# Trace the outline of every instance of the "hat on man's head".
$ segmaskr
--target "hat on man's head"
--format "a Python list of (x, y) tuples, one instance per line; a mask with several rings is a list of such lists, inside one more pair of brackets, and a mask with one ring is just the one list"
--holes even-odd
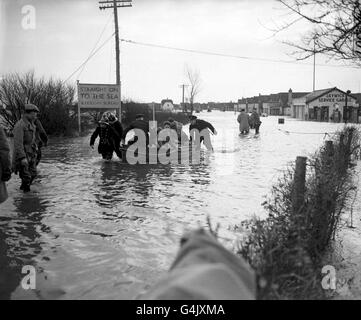
[(25, 104), (25, 112), (31, 112), (33, 111), (38, 113), (40, 112), (37, 106), (33, 104)]
[(191, 115), (187, 118), (189, 118), (189, 120), (196, 120), (197, 118), (197, 116)]
[(137, 119), (144, 117), (144, 114), (137, 114), (136, 116), (136, 120)]
[(168, 122), (174, 122), (175, 120), (171, 117), (169, 117), (168, 120)]

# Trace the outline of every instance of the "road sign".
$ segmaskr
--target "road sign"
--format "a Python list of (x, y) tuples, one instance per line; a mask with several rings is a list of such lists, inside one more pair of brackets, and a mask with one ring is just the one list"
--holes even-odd
[(94, 108), (117, 109), (120, 107), (121, 100), (120, 89), (120, 85), (106, 84), (82, 84), (78, 83), (78, 103), (81, 108)]
[(119, 110), (119, 121), (121, 116), (121, 86), (112, 84), (86, 84), (77, 82), (78, 106), (78, 115), (79, 133), (80, 131), (80, 108), (95, 109), (114, 109)]

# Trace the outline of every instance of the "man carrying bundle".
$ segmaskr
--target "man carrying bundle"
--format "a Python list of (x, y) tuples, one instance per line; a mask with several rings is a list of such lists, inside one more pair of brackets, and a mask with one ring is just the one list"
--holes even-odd
[(217, 131), (215, 129), (209, 122), (199, 119), (196, 116), (192, 115), (190, 117), (189, 115), (190, 124), (189, 128), (190, 136), (190, 140), (197, 144), (199, 144), (198, 147), (200, 147), (200, 144), (203, 142), (207, 149), (213, 151), (213, 147), (211, 141), (209, 131), (210, 131), (215, 135), (217, 135)]

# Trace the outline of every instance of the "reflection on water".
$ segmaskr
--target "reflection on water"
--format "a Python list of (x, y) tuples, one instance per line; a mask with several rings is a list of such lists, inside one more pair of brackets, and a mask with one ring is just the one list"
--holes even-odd
[[(66, 139), (53, 139), (48, 148), (44, 149), (44, 159), (40, 166), (40, 172), (31, 193), (24, 195), (18, 190), (19, 184), (18, 177), (14, 177), (9, 184), (10, 199), (0, 207), (0, 297), (17, 299), (30, 298), (94, 299), (99, 298), (121, 299), (134, 297), (154, 282), (169, 266), (175, 256), (179, 238), (184, 230), (204, 224), (209, 214), (213, 223), (221, 222), (221, 236), (225, 244), (230, 245), (235, 236), (227, 227), (255, 214), (262, 214), (261, 202), (282, 169), (297, 156), (313, 152), (323, 139), (323, 135), (286, 134), (278, 129), (300, 132), (335, 132), (336, 124), (303, 122), (287, 119), (285, 125), (278, 125), (276, 116), (263, 119), (259, 138), (252, 135), (239, 137), (236, 116), (232, 113), (213, 112), (200, 115), (213, 123), (219, 133), (213, 140), (215, 153), (205, 155), (207, 161), (197, 165), (127, 165), (117, 161), (103, 162), (97, 153), (89, 148), (89, 137)], [(19, 285), (22, 276), (21, 267), (25, 264), (35, 265), (38, 275), (36, 292), (25, 292)]]
[(0, 265), (0, 299), (10, 299), (12, 293), (16, 288), (24, 275), (22, 275), (22, 267), (26, 265), (31, 265), (37, 268), (37, 272), (41, 272), (41, 267), (37, 267), (37, 263), (34, 258), (40, 256), (42, 251), (42, 234), (50, 233), (50, 227), (42, 223), (43, 215), (46, 211), (46, 200), (41, 199), (38, 194), (35, 193), (30, 196), (19, 195), (13, 198), (14, 209), (14, 213), (11, 217), (5, 216), (0, 216)]

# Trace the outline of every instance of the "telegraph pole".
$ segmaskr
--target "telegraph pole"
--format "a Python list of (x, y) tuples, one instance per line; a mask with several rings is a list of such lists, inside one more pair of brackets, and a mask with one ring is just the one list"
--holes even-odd
[(184, 105), (185, 107), (184, 103), (184, 99), (185, 95), (184, 96), (185, 91), (185, 87), (187, 87), (190, 85), (183, 84), (179, 86), (181, 87), (179, 88), (182, 88), (182, 105), (184, 110)]
[(313, 91), (315, 91), (315, 80), (316, 64), (316, 38), (314, 38), (314, 52), (313, 67)]
[[(119, 34), (118, 15), (117, 8), (130, 7), (132, 7), (132, 3), (131, 5), (132, 0), (106, 0), (102, 1), (99, 1), (99, 9), (102, 10), (109, 9), (113, 9), (114, 18), (115, 32), (115, 41), (116, 63), (116, 84), (120, 86), (120, 55), (119, 38)], [(119, 109), (119, 118), (120, 120), (121, 112), (120, 107)]]

